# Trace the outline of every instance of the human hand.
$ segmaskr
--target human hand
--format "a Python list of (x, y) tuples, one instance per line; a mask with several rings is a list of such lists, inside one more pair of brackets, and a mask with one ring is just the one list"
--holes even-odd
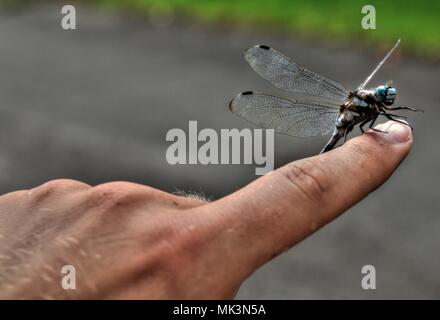
[[(209, 203), (196, 199), (177, 196), (149, 187), (126, 182), (113, 182), (93, 187), (73, 180), (54, 180), (33, 189), (14, 192), (0, 196), (0, 298), (64, 298), (97, 299), (101, 298), (182, 299), (207, 299), (232, 298), (244, 280), (260, 266), (291, 247), (348, 209), (386, 181), (409, 152), (412, 144), (411, 132), (409, 128), (394, 121), (376, 127), (389, 133), (370, 132), (350, 140), (342, 146), (321, 155), (293, 162), (258, 179), (242, 189), (222, 199)], [(61, 287), (61, 270), (64, 265), (73, 265), (76, 270), (76, 290), (66, 290)]]

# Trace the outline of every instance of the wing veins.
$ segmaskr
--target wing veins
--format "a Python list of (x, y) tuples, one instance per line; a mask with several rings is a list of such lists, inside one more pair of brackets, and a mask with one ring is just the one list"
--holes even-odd
[(231, 111), (242, 117), (248, 121), (261, 127), (274, 128), (276, 132), (298, 136), (311, 136), (322, 135), (328, 132), (334, 125), (340, 109), (339, 105), (328, 102), (291, 100), (285, 98), (263, 94), (249, 92), (237, 95), (230, 103)]
[(288, 91), (314, 96), (323, 97), (339, 103), (346, 99), (349, 93), (340, 83), (321, 74), (316, 73), (303, 67), (277, 51), (271, 48), (262, 47), (257, 45), (250, 48), (245, 52), (245, 57), (253, 70), (276, 87)]

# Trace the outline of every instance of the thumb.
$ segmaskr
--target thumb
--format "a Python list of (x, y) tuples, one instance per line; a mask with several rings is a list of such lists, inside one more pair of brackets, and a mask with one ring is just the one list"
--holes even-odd
[(231, 266), (235, 265), (248, 274), (267, 261), (302, 240), (358, 202), (386, 181), (410, 151), (412, 143), (412, 132), (406, 125), (390, 121), (375, 128), (388, 133), (380, 133), (371, 130), (367, 133), (352, 139), (340, 147), (323, 154), (291, 163), (262, 177), (240, 190), (205, 207), (214, 215), (215, 224), (226, 232), (219, 232), (216, 241), (221, 241), (226, 250), (225, 254), (234, 262)]

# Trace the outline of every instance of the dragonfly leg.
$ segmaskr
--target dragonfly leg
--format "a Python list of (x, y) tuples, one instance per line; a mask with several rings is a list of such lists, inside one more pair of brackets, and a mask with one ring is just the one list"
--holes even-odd
[(375, 116), (371, 121), (369, 127), (371, 130), (382, 133), (389, 133), (385, 131), (384, 131), (374, 128), (374, 125), (378, 117), (379, 116)]
[(402, 121), (398, 119), (393, 118), (394, 115), (386, 113), (385, 112), (384, 116), (389, 119), (403, 124), (408, 126), (412, 129), (410, 130), (413, 130), (413, 127), (409, 124), (406, 122)]
[(385, 113), (387, 114), (394, 117), (405, 119), (407, 119), (407, 117), (405, 116), (398, 115), (391, 113)]
[(351, 132), (353, 128), (355, 123), (351, 123), (353, 124), (349, 124), (345, 130), (344, 135), (344, 142), (343, 142), (344, 144), (347, 140), (347, 137), (350, 132)]
[(408, 110), (416, 112), (424, 112), (423, 110), (407, 107), (385, 107), (387, 106), (383, 107), (388, 110)]
[(365, 130), (363, 128), (370, 120), (371, 122), (371, 119), (367, 119), (363, 121), (360, 125), (360, 127), (359, 127), (362, 133), (365, 133)]

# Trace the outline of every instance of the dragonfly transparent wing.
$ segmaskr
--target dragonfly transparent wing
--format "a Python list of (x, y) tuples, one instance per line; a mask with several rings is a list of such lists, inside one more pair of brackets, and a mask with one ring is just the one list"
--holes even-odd
[(249, 63), (253, 70), (276, 87), (287, 91), (327, 98), (338, 102), (342, 102), (348, 97), (349, 93), (341, 84), (324, 76), (304, 68), (270, 47), (262, 45), (257, 45), (250, 48), (244, 53), (246, 61)]
[(263, 94), (251, 92), (245, 92), (236, 96), (230, 103), (230, 107), (231, 111), (248, 121), (258, 126), (266, 128), (273, 128), (276, 133), (286, 134), (299, 137), (308, 137), (324, 135), (334, 128), (339, 114), (340, 107), (336, 104), (313, 101), (305, 101), (289, 100), (284, 98)]

